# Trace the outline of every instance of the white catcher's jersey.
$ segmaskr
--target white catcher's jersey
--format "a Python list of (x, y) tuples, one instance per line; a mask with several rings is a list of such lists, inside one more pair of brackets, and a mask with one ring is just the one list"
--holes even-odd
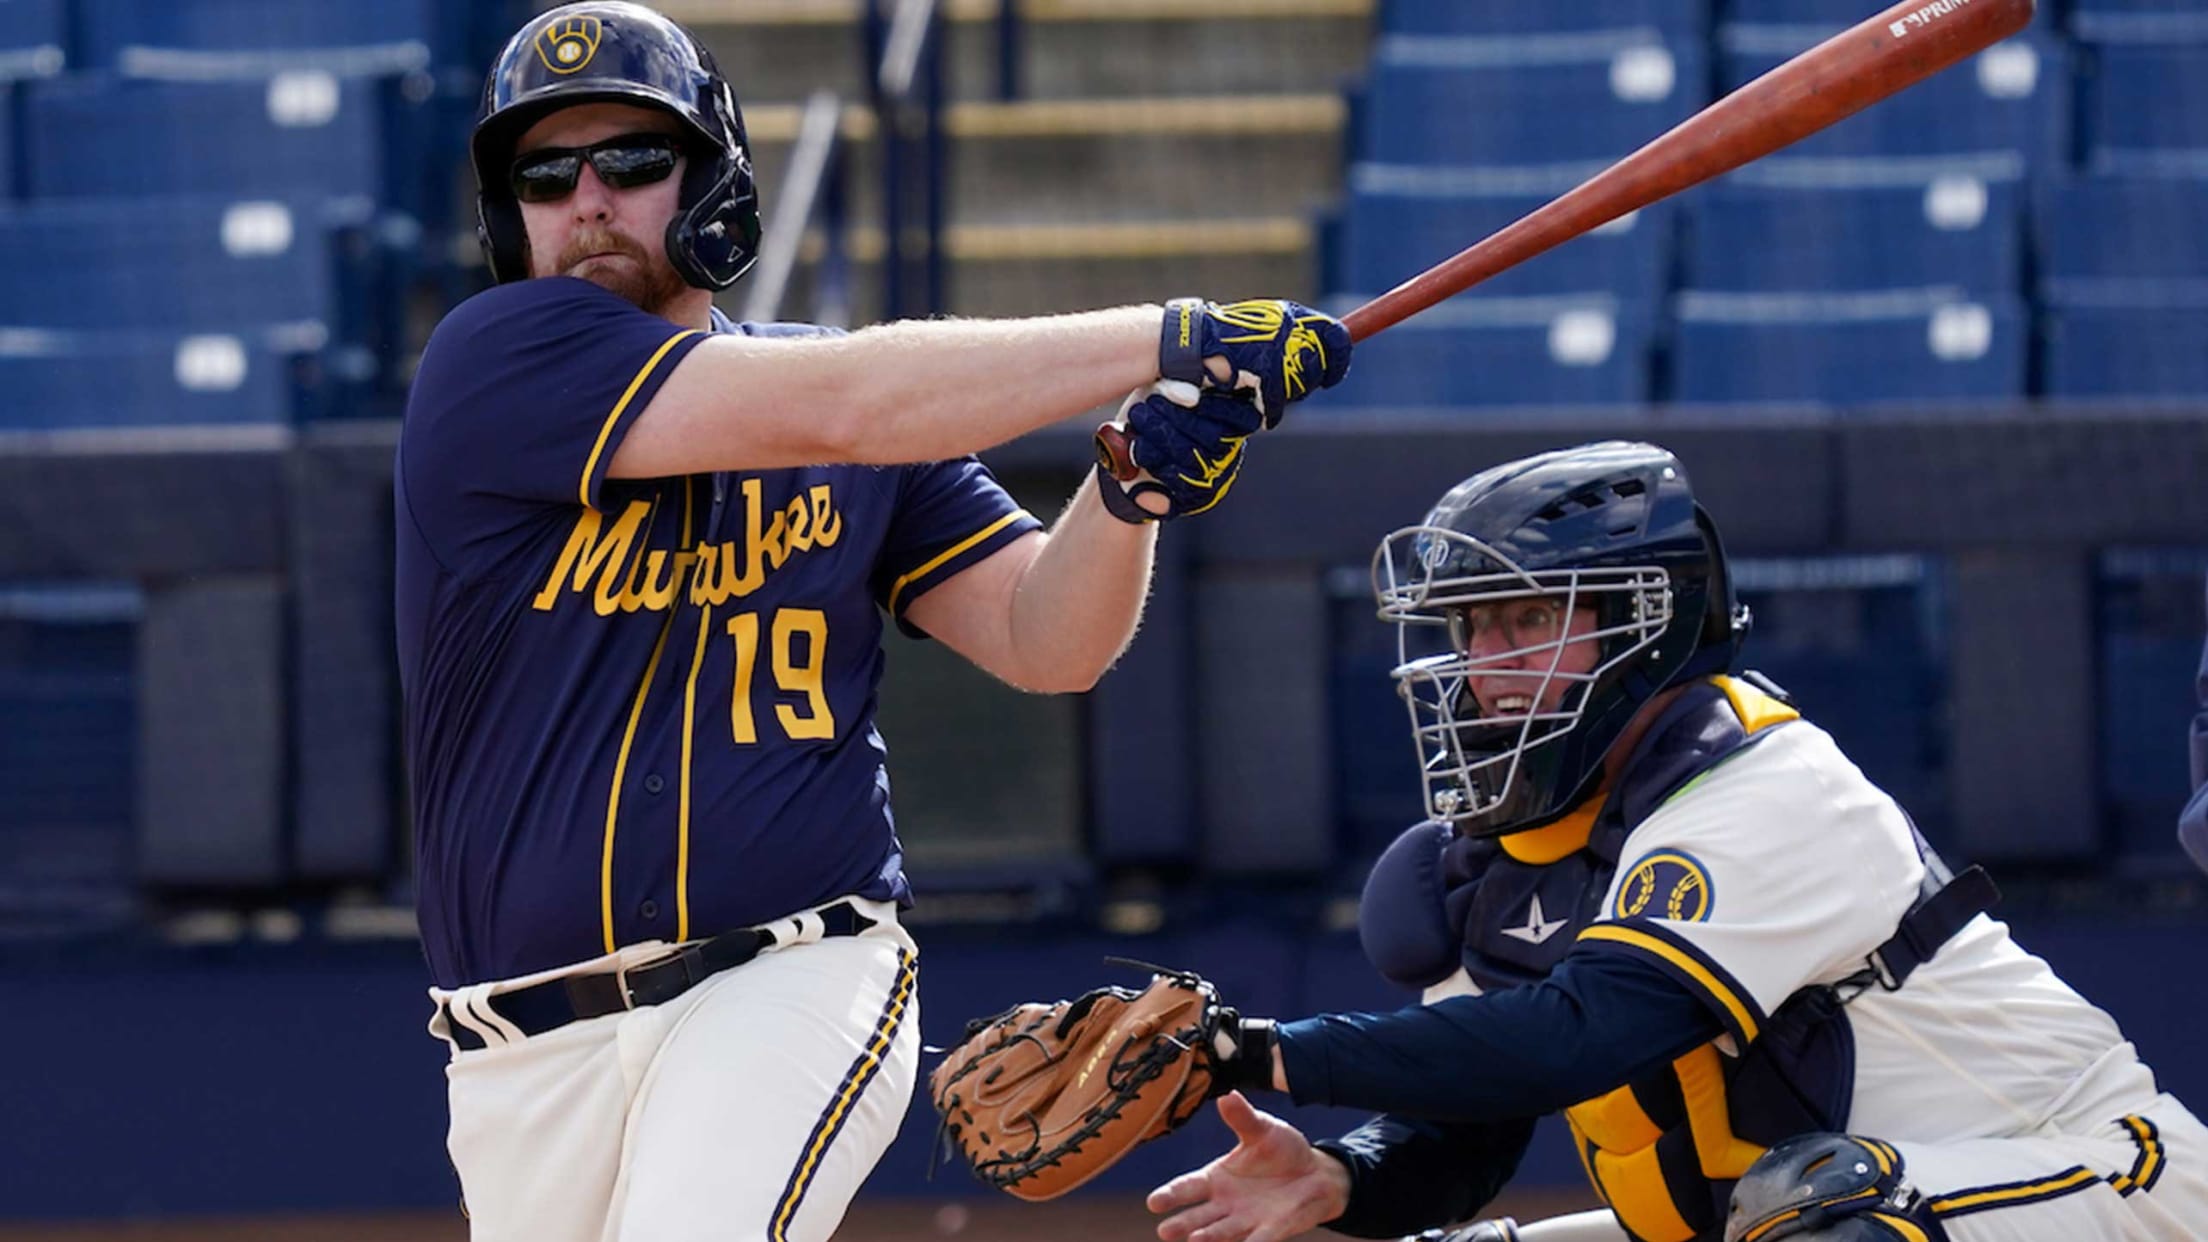
[[(2054, 1234), (1986, 1232), (1994, 1214), (2022, 1223), (2027, 1203), (2061, 1198), (2095, 1180), (2110, 1203), (2128, 1198), (2180, 1157), (2195, 1166), (2154, 1189), (2161, 1208), (2198, 1211), (2196, 1233), (2133, 1232), (2112, 1222), (2105, 1237), (2208, 1237), (2199, 1124), (2163, 1096), (2114, 1021), (2012, 940), (2005, 925), (1981, 913), (1893, 992), (1872, 984), (1844, 1008), (1854, 1048), (1848, 1131), (1893, 1142), (1909, 1154), (1911, 1180), (1936, 1198), (1948, 1194), (1961, 1209), (1950, 1231), (1963, 1238), (2050, 1237)], [(1799, 720), (1774, 729), (1687, 786), (1630, 832), (1603, 906), (1603, 920), (1584, 935), (1653, 954), (1708, 1000), (1732, 1033), (1718, 1047), (1735, 1053), (1797, 989), (1855, 976), (1915, 903), (1927, 873), (1912, 829), (1900, 807), (1868, 781), (1820, 728)], [(1921, 1146), (2004, 1138), (2125, 1135), (2122, 1118), (2160, 1115), (2170, 1133), (2101, 1149), (2096, 1169), (2015, 1167), (2008, 1182), (1939, 1183), (1938, 1177), (1984, 1178), (2004, 1166), (1966, 1161), (1945, 1172)], [(2064, 1174), (2073, 1184), (2049, 1194)]]

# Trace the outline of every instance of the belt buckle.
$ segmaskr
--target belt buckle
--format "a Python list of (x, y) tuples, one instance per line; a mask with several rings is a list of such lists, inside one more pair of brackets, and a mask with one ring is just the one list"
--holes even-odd
[(616, 983), (616, 991), (625, 1011), (633, 1011), (638, 1007), (629, 980), (629, 968), (626, 962), (617, 964), (614, 972)]

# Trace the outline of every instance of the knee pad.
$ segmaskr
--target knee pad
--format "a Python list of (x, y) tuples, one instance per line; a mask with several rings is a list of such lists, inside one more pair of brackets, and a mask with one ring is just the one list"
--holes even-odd
[(1769, 1149), (1742, 1175), (1733, 1189), (1723, 1242), (1947, 1242), (1946, 1235), (1907, 1180), (1899, 1152), (1879, 1141), (1819, 1132), (1795, 1137)]

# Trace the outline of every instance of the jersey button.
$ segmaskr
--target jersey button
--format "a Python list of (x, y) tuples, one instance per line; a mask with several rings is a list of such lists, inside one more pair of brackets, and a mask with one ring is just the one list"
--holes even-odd
[(656, 795), (660, 794), (665, 787), (665, 780), (657, 773), (647, 775), (644, 781), (644, 788), (649, 794)]
[(639, 916), (646, 920), (655, 920), (659, 913), (659, 908), (655, 900), (645, 900), (639, 908)]

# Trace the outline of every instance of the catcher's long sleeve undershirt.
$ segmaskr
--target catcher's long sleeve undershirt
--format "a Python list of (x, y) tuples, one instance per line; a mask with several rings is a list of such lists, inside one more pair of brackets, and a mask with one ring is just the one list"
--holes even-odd
[(1327, 1015), (1278, 1025), (1277, 1036), (1294, 1101), (1363, 1108), (1437, 1121), (1492, 1122), (1545, 1115), (1619, 1087), (1723, 1033), (1724, 1028), (1706, 1004), (1640, 956), (1589, 945), (1576, 948), (1544, 980), (1480, 996), (1460, 996), (1393, 1012)]
[(1493, 1123), (1438, 1123), (1382, 1115), (1342, 1137), (1316, 1144), (1350, 1169), (1352, 1189), (1348, 1208), (1326, 1228), (1358, 1237), (1395, 1238), (1474, 1217), (1509, 1181), (1530, 1141), (1534, 1122), (1530, 1119)]

